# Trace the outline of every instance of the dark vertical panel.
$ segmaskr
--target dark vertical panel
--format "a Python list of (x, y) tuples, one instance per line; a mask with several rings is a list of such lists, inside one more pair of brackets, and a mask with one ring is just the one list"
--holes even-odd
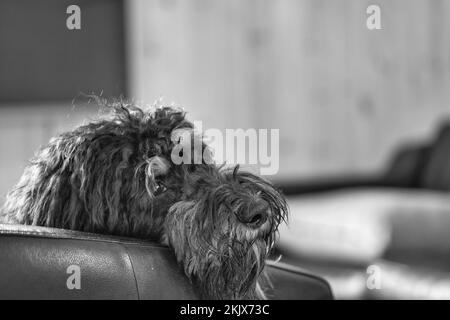
[[(123, 1), (115, 0), (80, 0), (76, 1), (56, 0), (35, 1), (31, 0), (1, 0), (0, 5), (0, 102), (51, 101), (70, 100), (81, 92), (118, 96), (125, 93), (126, 81), (125, 77)], [(81, 30), (68, 30), (66, 26), (67, 6), (75, 4), (81, 8)]]

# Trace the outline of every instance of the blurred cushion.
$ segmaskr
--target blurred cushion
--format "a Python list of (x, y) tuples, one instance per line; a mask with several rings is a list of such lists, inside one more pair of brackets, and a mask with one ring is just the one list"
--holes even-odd
[(292, 197), (288, 199), (291, 212), (290, 222), (289, 226), (281, 226), (279, 246), (283, 251), (307, 257), (338, 261), (357, 263), (368, 263), (382, 257), (388, 249), (397, 251), (408, 250), (434, 251), (440, 253), (450, 252), (450, 196), (445, 192), (393, 189), (369, 189), (347, 190), (304, 196)]
[(436, 269), (419, 267), (418, 266), (396, 263), (391, 261), (381, 260), (372, 264), (378, 268), (379, 284), (378, 288), (366, 289), (366, 298), (375, 299), (434, 299), (442, 299), (446, 300), (450, 299), (450, 273)]
[(291, 213), (288, 226), (281, 226), (279, 246), (283, 251), (308, 257), (339, 261), (346, 261), (358, 263), (365, 263), (381, 256), (390, 242), (390, 226), (386, 221), (384, 214), (390, 206), (390, 199), (381, 191), (368, 191), (351, 190), (323, 193), (316, 195), (302, 196), (287, 198)]

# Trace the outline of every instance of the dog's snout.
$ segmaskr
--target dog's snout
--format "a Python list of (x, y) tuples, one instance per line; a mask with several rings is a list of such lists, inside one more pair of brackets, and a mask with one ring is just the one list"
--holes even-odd
[(240, 211), (237, 215), (239, 221), (251, 227), (259, 227), (267, 221), (268, 215), (268, 211), (269, 207), (267, 202), (263, 200), (254, 201), (249, 205), (247, 210)]

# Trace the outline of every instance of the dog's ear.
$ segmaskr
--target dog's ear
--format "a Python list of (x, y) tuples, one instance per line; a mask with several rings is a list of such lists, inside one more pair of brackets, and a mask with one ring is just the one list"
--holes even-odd
[(153, 156), (147, 160), (147, 175), (153, 177), (163, 176), (167, 174), (169, 171), (170, 167), (170, 163), (165, 158), (158, 156)]
[(159, 185), (156, 178), (164, 176), (169, 172), (170, 168), (170, 164), (165, 158), (158, 156), (154, 156), (146, 160), (145, 181), (145, 186), (150, 197), (153, 197), (157, 191), (159, 187)]

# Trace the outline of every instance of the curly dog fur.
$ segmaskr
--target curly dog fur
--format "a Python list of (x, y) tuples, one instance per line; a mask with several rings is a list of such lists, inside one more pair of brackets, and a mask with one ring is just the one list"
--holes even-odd
[[(109, 115), (55, 137), (31, 160), (19, 182), (8, 195), (0, 217), (1, 222), (52, 227), (106, 234), (151, 239), (170, 246), (186, 275), (198, 289), (204, 299), (244, 299), (263, 298), (263, 274), (264, 262), (273, 244), (278, 226), (287, 216), (287, 207), (284, 197), (266, 180), (237, 168), (225, 169), (214, 164), (174, 164), (171, 160), (171, 154), (178, 141), (173, 141), (173, 132), (190, 132), (194, 129), (192, 123), (186, 120), (184, 111), (168, 107), (161, 107), (147, 111), (123, 102), (117, 102), (108, 106)], [(203, 152), (208, 147), (203, 144)]]

